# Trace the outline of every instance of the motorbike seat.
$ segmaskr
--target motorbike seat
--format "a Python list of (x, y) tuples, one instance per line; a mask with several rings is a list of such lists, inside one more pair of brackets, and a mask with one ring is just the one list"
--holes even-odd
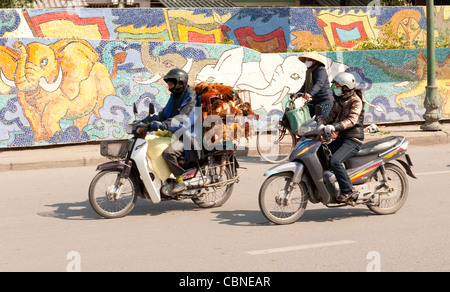
[(397, 136), (390, 136), (385, 138), (384, 138), (366, 143), (362, 145), (362, 147), (359, 152), (354, 156), (356, 157), (365, 156), (369, 155), (382, 153), (399, 144), (404, 138), (405, 137)]

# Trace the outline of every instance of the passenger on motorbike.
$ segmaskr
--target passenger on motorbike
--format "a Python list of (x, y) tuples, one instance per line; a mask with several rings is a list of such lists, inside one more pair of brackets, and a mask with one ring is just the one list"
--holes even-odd
[(362, 98), (355, 92), (356, 80), (352, 74), (343, 72), (337, 75), (333, 81), (333, 87), (334, 104), (328, 116), (318, 119), (319, 123), (325, 125), (325, 132), (332, 135), (336, 139), (328, 145), (332, 153), (329, 163), (331, 169), (334, 173), (338, 182), (341, 191), (338, 200), (342, 202), (346, 202), (352, 197), (357, 195), (354, 189), (351, 181), (343, 164), (347, 160), (356, 154), (361, 148), (364, 138), (364, 128), (363, 124), (364, 118), (364, 110)]
[[(176, 182), (173, 186), (171, 193), (174, 194), (184, 191), (186, 187), (181, 175), (186, 171), (179, 163), (178, 158), (184, 154), (185, 161), (190, 160), (189, 156), (196, 152), (185, 149), (182, 139), (195, 139), (194, 131), (195, 119), (196, 93), (188, 86), (188, 74), (184, 71), (180, 69), (172, 69), (163, 78), (166, 83), (171, 94), (169, 100), (164, 108), (156, 115), (146, 117), (142, 122), (148, 123), (146, 130), (150, 131), (167, 130), (174, 133), (182, 129), (182, 135), (166, 149), (162, 154), (170, 170), (176, 178)], [(191, 141), (183, 141), (189, 143), (185, 145), (192, 145)]]
[(304, 99), (308, 102), (307, 104), (311, 116), (315, 115), (316, 106), (320, 106), (322, 109), (322, 113), (318, 118), (327, 116), (333, 105), (333, 99), (328, 76), (325, 66), (326, 62), (323, 56), (316, 52), (311, 52), (299, 57), (299, 60), (306, 64), (307, 69), (304, 84), (296, 94), (303, 94)]

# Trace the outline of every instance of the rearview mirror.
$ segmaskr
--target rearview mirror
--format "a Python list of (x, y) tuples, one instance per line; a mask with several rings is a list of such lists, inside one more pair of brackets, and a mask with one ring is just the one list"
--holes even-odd
[(149, 106), (149, 115), (153, 115), (155, 112), (155, 108), (153, 103), (150, 103)]

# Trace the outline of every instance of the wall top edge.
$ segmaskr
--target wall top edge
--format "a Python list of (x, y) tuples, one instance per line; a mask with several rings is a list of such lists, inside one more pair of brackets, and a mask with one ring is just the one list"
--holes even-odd
[[(363, 8), (369, 9), (373, 9), (373, 7), (378, 7), (381, 9), (411, 9), (426, 8), (426, 6), (380, 6), (374, 5), (372, 6), (313, 6), (291, 7), (172, 7), (168, 8), (154, 7), (144, 7), (116, 8), (112, 7), (108, 8), (77, 7), (70, 7), (48, 8), (1, 8), (0, 10), (16, 10), (20, 9), (31, 10), (81, 10), (79, 9), (101, 10), (105, 9), (110, 10), (134, 10), (138, 9), (143, 10), (156, 10), (160, 9), (165, 10), (180, 10), (178, 9), (194, 10), (198, 9), (205, 10), (209, 9), (222, 10), (240, 10), (244, 9), (247, 10), (252, 9), (279, 10), (302, 9), (325, 9), (344, 10), (348, 10), (356, 8), (362, 9)], [(434, 5), (435, 8), (442, 7), (450, 7), (450, 5)]]

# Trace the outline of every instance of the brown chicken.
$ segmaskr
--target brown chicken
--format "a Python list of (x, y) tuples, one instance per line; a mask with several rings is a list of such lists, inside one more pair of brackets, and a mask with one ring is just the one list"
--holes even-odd
[(195, 91), (198, 96), (201, 95), (202, 115), (203, 121), (207, 117), (211, 115), (219, 116), (222, 120), (222, 124), (214, 124), (210, 127), (204, 129), (206, 133), (211, 130), (214, 134), (209, 138), (213, 144), (234, 139), (239, 139), (243, 137), (248, 137), (253, 134), (253, 129), (248, 121), (246, 123), (242, 117), (247, 117), (251, 119), (258, 118), (252, 110), (249, 102), (243, 102), (237, 93), (231, 87), (218, 83), (201, 82), (195, 85)]

